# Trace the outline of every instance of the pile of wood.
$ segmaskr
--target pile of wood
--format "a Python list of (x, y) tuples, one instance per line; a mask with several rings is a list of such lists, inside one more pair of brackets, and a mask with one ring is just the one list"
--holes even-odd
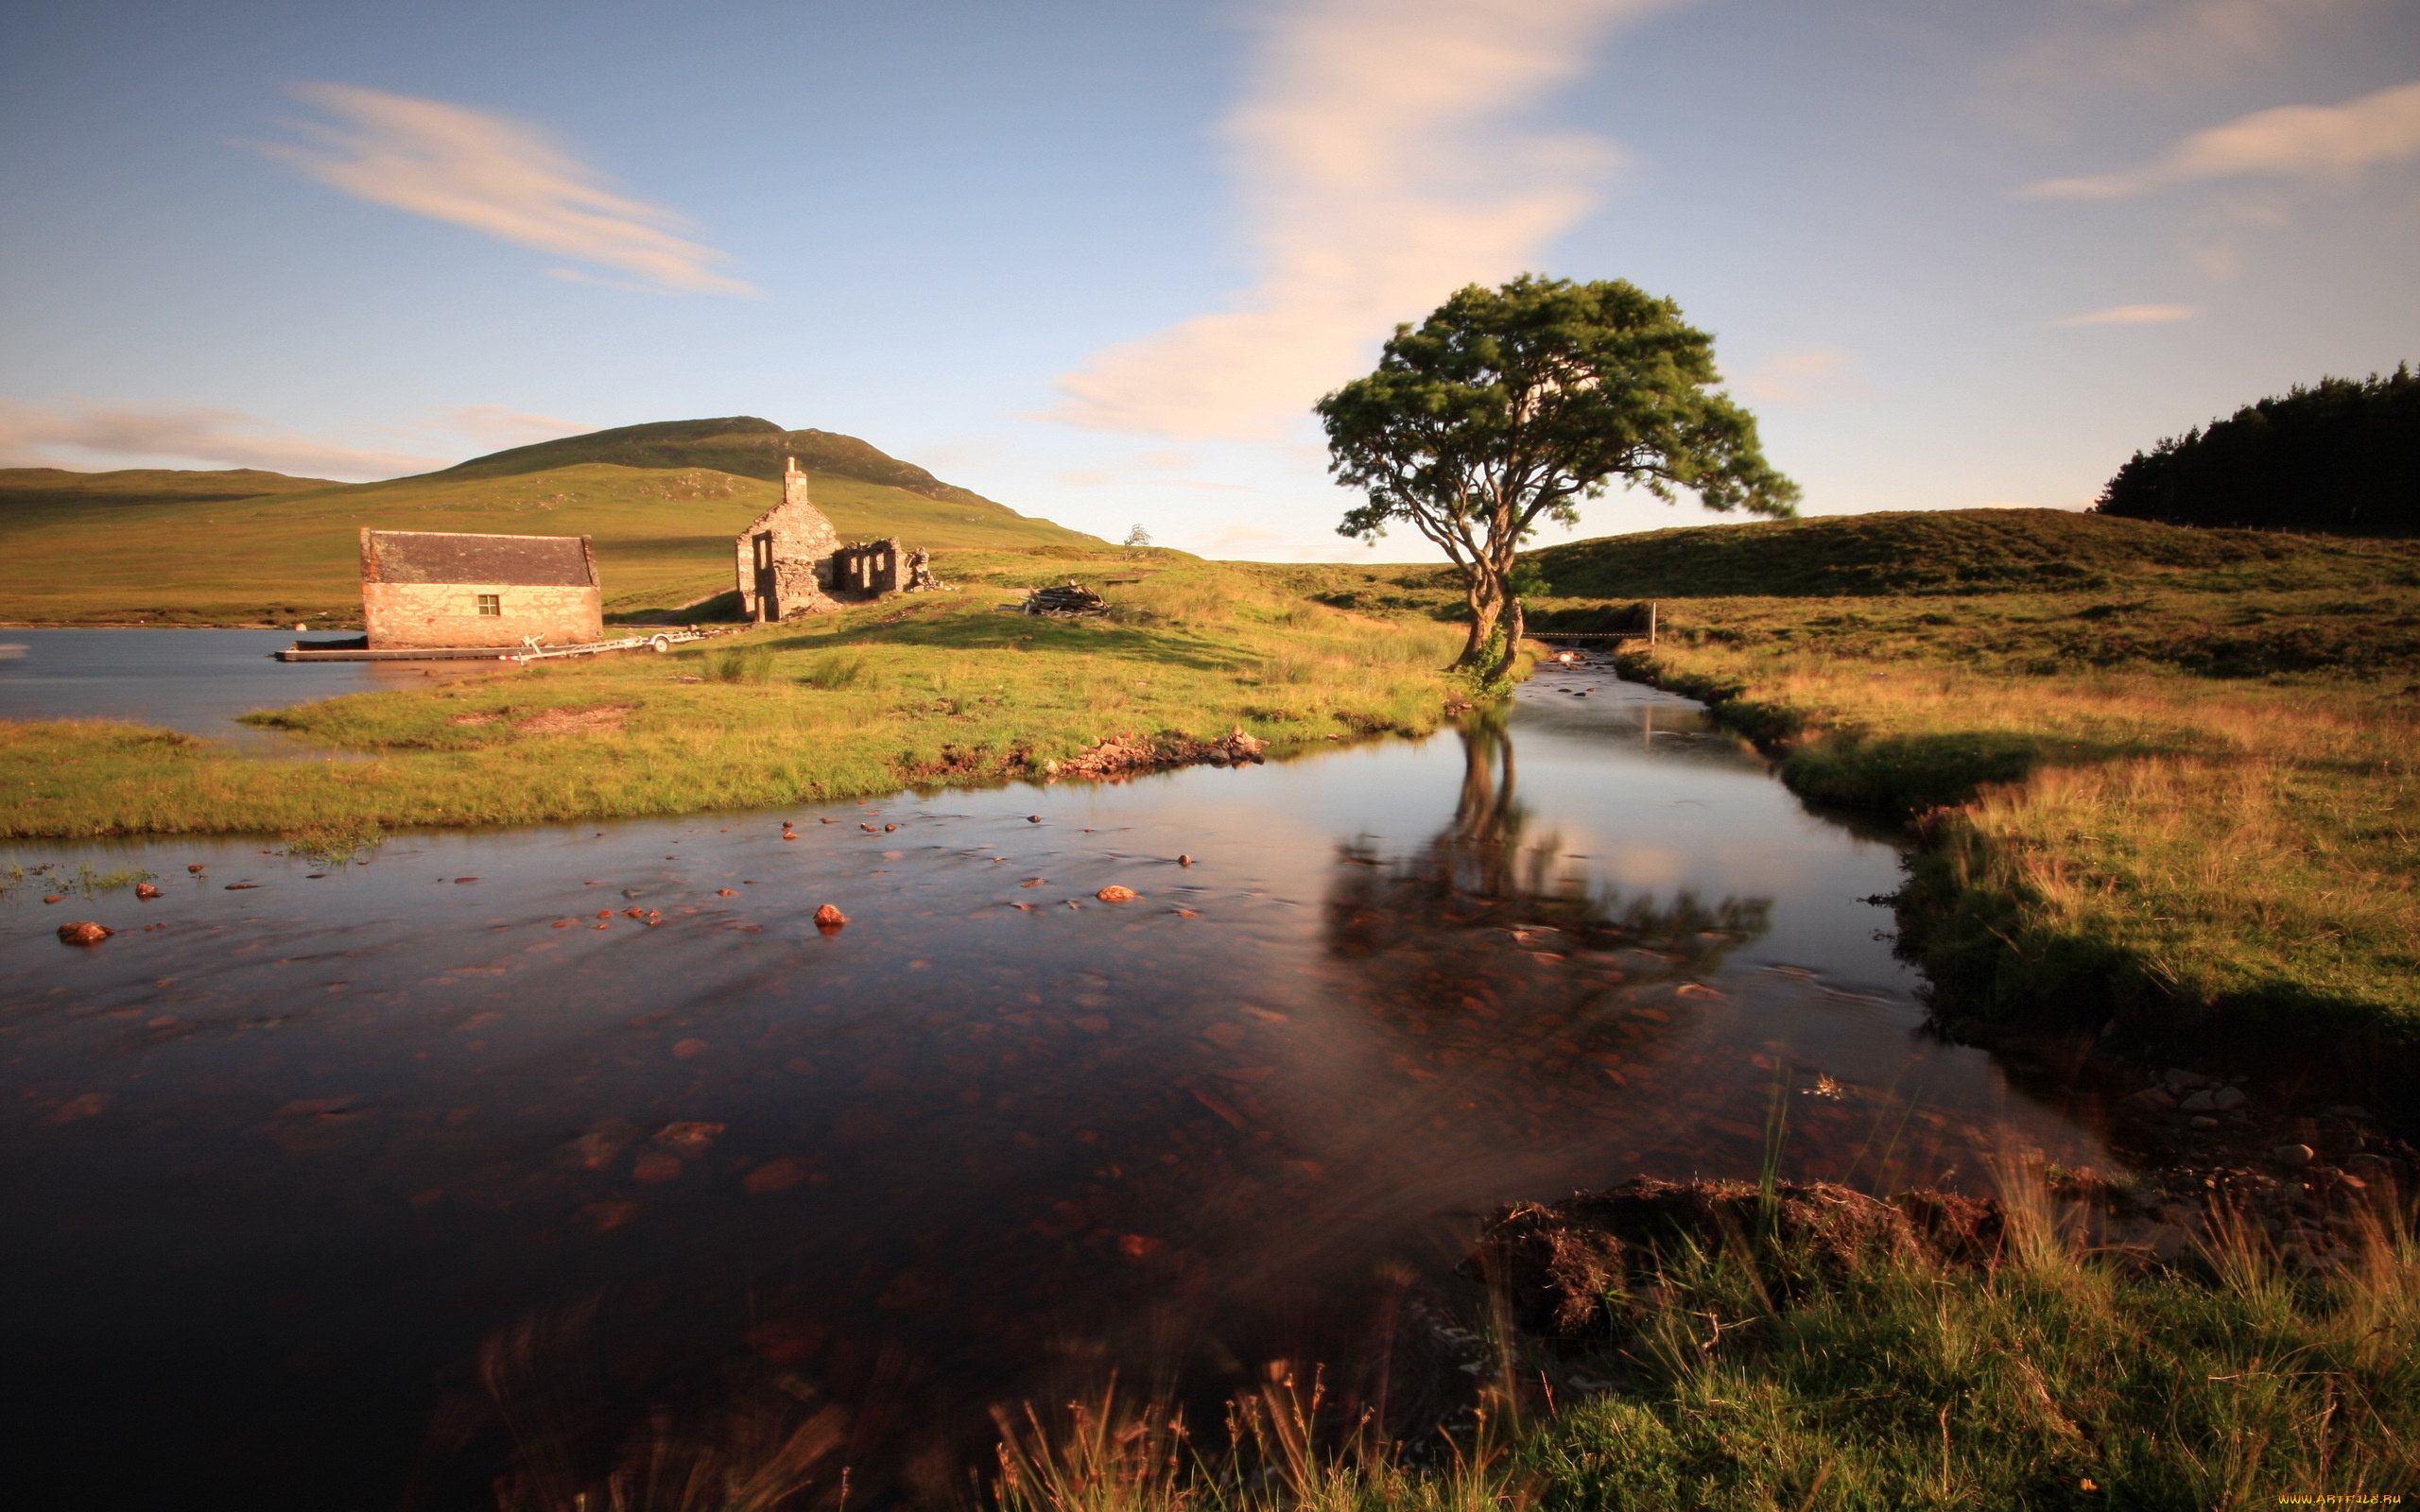
[(1055, 617), (1068, 617), (1105, 614), (1110, 607), (1101, 596), (1071, 581), (1063, 585), (1033, 590), (1023, 603), (1023, 613)]

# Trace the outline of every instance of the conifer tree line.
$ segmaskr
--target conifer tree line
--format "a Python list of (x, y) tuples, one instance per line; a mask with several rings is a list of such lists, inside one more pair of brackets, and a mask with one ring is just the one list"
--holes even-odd
[(2162, 440), (2148, 453), (2139, 452), (2112, 477), (2096, 507), (2097, 512), (2185, 525), (2285, 529), (2338, 536), (2420, 536), (2420, 380), (2406, 362), (2392, 374), (2360, 381), (2333, 377), (2241, 407), (2233, 416)]

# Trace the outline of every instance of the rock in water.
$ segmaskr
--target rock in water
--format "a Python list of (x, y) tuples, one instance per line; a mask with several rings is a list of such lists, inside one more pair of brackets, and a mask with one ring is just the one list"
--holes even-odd
[(60, 939), (64, 943), (85, 946), (96, 945), (112, 936), (115, 932), (95, 921), (76, 921), (60, 926), (57, 932)]
[(1099, 889), (1095, 896), (1100, 901), (1107, 902), (1119, 902), (1132, 901), (1140, 895), (1133, 890), (1118, 885), (1110, 885)]
[(849, 922), (848, 917), (835, 904), (826, 903), (821, 905), (814, 916), (814, 921), (819, 930), (828, 934), (836, 932)]

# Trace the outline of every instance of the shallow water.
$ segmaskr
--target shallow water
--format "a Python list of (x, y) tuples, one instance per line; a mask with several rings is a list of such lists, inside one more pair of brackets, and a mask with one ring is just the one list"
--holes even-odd
[(279, 662), (271, 656), (299, 639), (291, 630), (60, 628), (0, 628), (0, 642), (25, 647), (24, 654), (0, 657), (0, 719), (109, 719), (171, 729), (235, 745), (255, 754), (292, 755), (309, 749), (285, 735), (234, 723), (239, 714), (353, 693), (424, 684), (430, 676), (457, 677), (494, 668), (478, 662)]
[[(1472, 1300), (1451, 1273), (1489, 1205), (1648, 1175), (1754, 1177), (1772, 1150), (1785, 1176), (1974, 1187), (2005, 1142), (2105, 1165), (2085, 1117), (2016, 1091), (1982, 1053), (1925, 1038), (1913, 975), (1888, 948), (1895, 844), (1808, 813), (1687, 701), (1583, 671), (1525, 687), (1507, 724), (1255, 767), (712, 817), (397, 837), (365, 866), (319, 868), (242, 841), (13, 847), (14, 860), (159, 871), (168, 895), (44, 903), (28, 885), (0, 903), (0, 1062), (8, 1072), (5, 1261), (21, 1429), (74, 1470), (45, 1505), (485, 1506), (513, 1432), (592, 1464), (656, 1401), (728, 1424), (735, 1398), (801, 1417), (838, 1404), (823, 1470), (855, 1465), (856, 1502), (950, 1499), (979, 1458), (990, 1403), (1060, 1396), (1107, 1373), (1208, 1400), (1280, 1358), (1325, 1363), (1339, 1393), (1407, 1423), (1449, 1408), (1460, 1344), (1446, 1315)], [(122, 932), (91, 951), (58, 944), (56, 924), (89, 917)], [(851, 919), (835, 934), (811, 922), (826, 902)]]

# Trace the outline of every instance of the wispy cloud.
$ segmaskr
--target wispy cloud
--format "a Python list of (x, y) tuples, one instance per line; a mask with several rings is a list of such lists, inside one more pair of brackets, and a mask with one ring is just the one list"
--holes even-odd
[[(368, 200), (467, 227), (508, 242), (632, 274), (656, 289), (752, 296), (752, 286), (714, 270), (729, 254), (677, 234), (691, 228), (680, 215), (606, 189), (601, 173), (577, 160), (538, 128), (502, 115), (437, 101), (346, 85), (309, 84), (297, 91), (336, 121), (295, 123), (312, 145), (268, 145), (261, 148), (322, 182)], [(609, 282), (568, 268), (555, 273), (585, 282)]]
[(1843, 351), (1812, 348), (1777, 351), (1737, 374), (1725, 376), (1728, 387), (1753, 399), (1787, 407), (1818, 407), (1855, 382), (1852, 356)]
[(449, 407), (439, 411), (432, 428), (461, 436), (493, 448), (506, 448), (590, 432), (597, 427), (588, 423), (489, 405)]
[(1462, 284), (1499, 281), (1528, 266), (1548, 241), (1592, 209), (1622, 158), (1616, 146), (1592, 136), (1522, 129), (1508, 117), (1584, 68), (1590, 44), (1614, 25), (1667, 9), (1671, 0), (1313, 0), (1261, 18), (1262, 40), (1243, 97), (1222, 124), (1258, 273), (1224, 312), (1189, 318), (1141, 340), (1106, 349), (1059, 382), (1066, 400), (1052, 417), (1090, 428), (1185, 439), (1270, 438), (1368, 359), (1368, 347), (1399, 321), (1418, 318)]
[(2142, 303), (2114, 306), (2092, 312), (2058, 318), (2049, 322), (2053, 327), (2129, 326), (2171, 323), (2194, 318), (2202, 312), (2195, 306), (2177, 304)]
[(2143, 167), (2110, 174), (2043, 180), (2018, 192), (2026, 198), (2118, 198), (2181, 182), (2251, 175), (2347, 179), (2365, 168), (2420, 155), (2420, 80), (2330, 107), (2287, 106), (2257, 112), (2186, 138), (2160, 160)]
[(0, 460), (9, 465), (89, 468), (97, 457), (118, 466), (165, 463), (258, 469), (299, 475), (362, 481), (415, 473), (449, 465), (451, 458), (409, 453), (360, 449), (327, 443), (275, 429), (241, 413), (202, 406), (113, 407), (87, 404), (53, 409), (0, 400)]
[(2069, 0), (2030, 8), (2035, 33), (1996, 67), (1995, 83), (2020, 101), (2041, 102), (2114, 83), (2171, 95), (2267, 65), (2330, 31), (2331, 25), (2382, 9), (2393, 0)]

